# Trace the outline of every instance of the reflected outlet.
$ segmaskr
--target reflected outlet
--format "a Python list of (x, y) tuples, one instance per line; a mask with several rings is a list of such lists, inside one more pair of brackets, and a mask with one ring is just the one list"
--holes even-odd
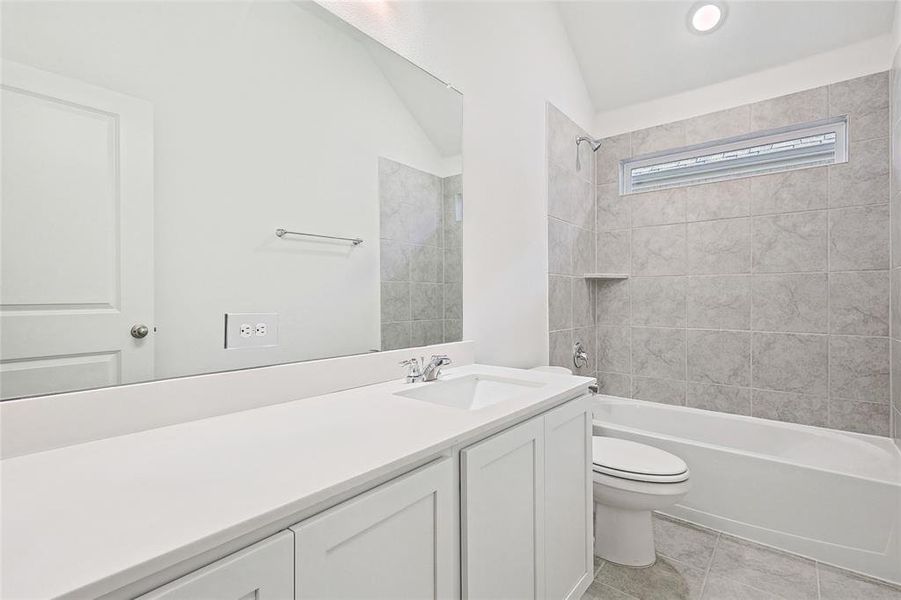
[(278, 313), (225, 313), (225, 349), (240, 349), (278, 346)]

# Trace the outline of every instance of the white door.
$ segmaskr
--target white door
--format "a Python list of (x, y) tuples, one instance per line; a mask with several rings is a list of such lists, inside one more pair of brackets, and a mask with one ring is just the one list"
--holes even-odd
[(544, 597), (544, 480), (543, 420), (539, 417), (505, 431), (461, 451), (462, 592), (463, 598), (472, 600), (505, 599), (527, 600)]
[(294, 575), (293, 552), (294, 541), (291, 532), (284, 531), (140, 597), (136, 600), (290, 600), (293, 595)]
[(568, 403), (545, 414), (544, 418), (545, 444), (545, 512), (546, 516), (545, 553), (547, 599), (552, 600), (572, 599), (578, 600), (593, 580), (593, 531), (591, 413), (589, 402), (583, 398)]
[(453, 593), (453, 511), (454, 477), (451, 459), (445, 459), (387, 483), (294, 526), (296, 548), (295, 593), (297, 599), (338, 600), (359, 599), (450, 599)]
[[(153, 115), (151, 103), (17, 63), (2, 61), (2, 201), (0, 213), (0, 396), (7, 398), (147, 380), (153, 377)], [(141, 340), (130, 335), (135, 324), (145, 324), (152, 332)]]

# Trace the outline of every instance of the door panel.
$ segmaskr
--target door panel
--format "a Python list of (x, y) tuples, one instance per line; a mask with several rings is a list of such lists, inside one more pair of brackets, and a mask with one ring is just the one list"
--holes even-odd
[(0, 367), (3, 378), (0, 394), (4, 398), (141, 381), (153, 377), (153, 336), (138, 341), (130, 336), (130, 328), (138, 322), (153, 326), (153, 215), (152, 106), (145, 101), (5, 60), (0, 97), (2, 105), (2, 197), (0, 233)]
[(450, 459), (445, 459), (390, 482), (293, 527), (296, 537), (296, 597), (300, 599), (329, 599), (370, 598), (399, 599), (448, 598), (452, 596), (453, 547), (452, 498), (454, 477)]
[(593, 544), (591, 412), (588, 400), (578, 399), (545, 414), (545, 436), (546, 582), (549, 600), (578, 599), (593, 579)]
[(462, 477), (462, 575), (463, 597), (469, 599), (526, 598), (544, 598), (544, 561), (543, 420), (538, 418), (517, 426), (461, 451)]

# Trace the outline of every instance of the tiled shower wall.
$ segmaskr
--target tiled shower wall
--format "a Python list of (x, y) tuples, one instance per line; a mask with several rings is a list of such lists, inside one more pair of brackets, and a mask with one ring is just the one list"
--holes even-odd
[[(592, 284), (581, 276), (585, 273), (594, 271), (595, 263), (596, 216), (593, 179), (594, 158), (586, 143), (579, 146), (581, 169), (576, 168), (576, 137), (587, 134), (555, 107), (547, 103), (548, 205), (549, 271), (548, 275), (550, 364), (567, 367), (582, 375), (595, 376), (595, 347), (596, 333)], [(580, 340), (590, 356), (589, 366), (577, 369), (573, 364), (573, 344)]]
[(901, 48), (894, 57), (891, 73), (891, 234), (892, 241), (891, 300), (892, 388), (892, 430), (896, 445), (901, 446)]
[(381, 157), (379, 165), (381, 297), (381, 350), (388, 350), (462, 340), (462, 261), (460, 241), (460, 212), (462, 175), (455, 175), (443, 178)]
[[(878, 74), (609, 138), (596, 155), (596, 220), (596, 250), (592, 271), (630, 273), (630, 280), (602, 282), (594, 285), (595, 361), (600, 387), (609, 394), (888, 436), (891, 406), (889, 317), (890, 259), (889, 220), (889, 73)], [(843, 114), (850, 115), (850, 163), (622, 197), (618, 192), (618, 163), (624, 158)], [(551, 256), (573, 243), (549, 227)], [(550, 294), (551, 329), (566, 301)], [(564, 356), (554, 353), (552, 333), (552, 362), (564, 362)]]

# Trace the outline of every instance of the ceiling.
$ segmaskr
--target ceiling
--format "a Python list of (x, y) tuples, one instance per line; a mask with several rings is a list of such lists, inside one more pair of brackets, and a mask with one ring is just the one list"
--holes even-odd
[(695, 2), (691, 0), (605, 0), (585, 2), (559, 2), (558, 7), (596, 110), (604, 111), (667, 96), (741, 76), (891, 32), (895, 1), (889, 0), (726, 0), (728, 14), (722, 26), (711, 34), (701, 35), (690, 32), (687, 26), (687, 14)]

